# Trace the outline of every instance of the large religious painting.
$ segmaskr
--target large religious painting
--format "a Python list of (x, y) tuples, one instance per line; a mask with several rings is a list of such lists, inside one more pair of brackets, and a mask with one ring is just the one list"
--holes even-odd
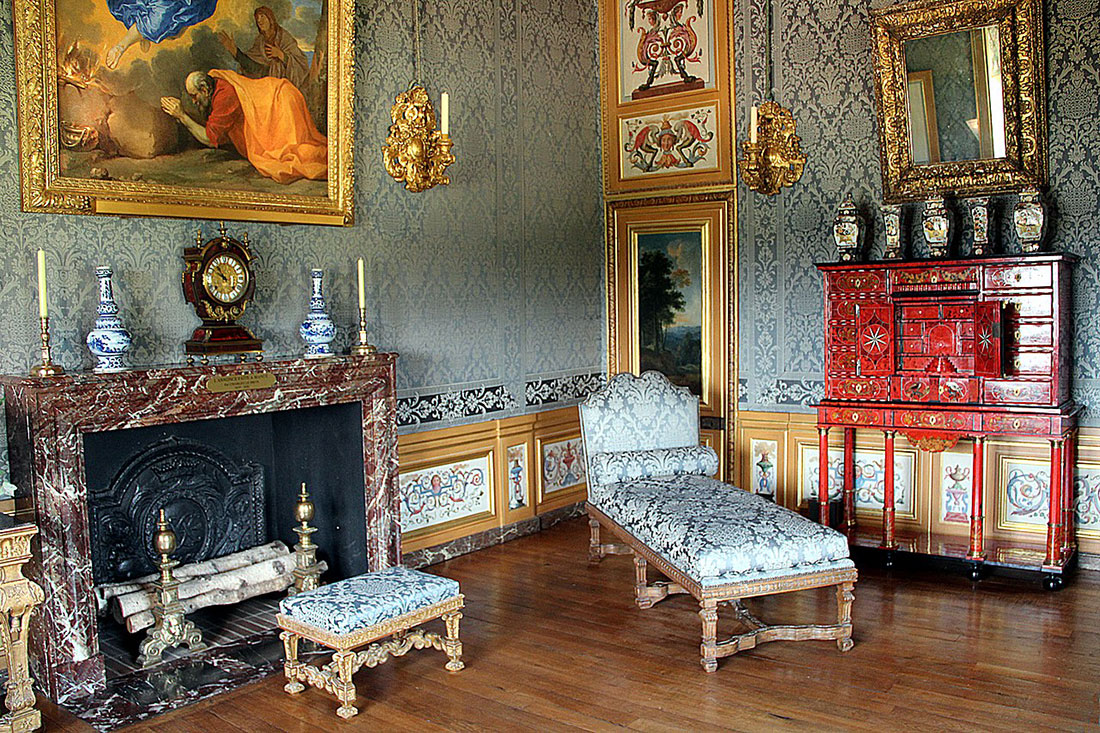
[(352, 28), (354, 0), (15, 0), (23, 208), (31, 211), (179, 216), (338, 224), (351, 224)]
[(732, 19), (729, 0), (600, 0), (600, 32), (602, 133), (605, 186), (610, 193), (643, 191), (661, 188), (733, 184), (731, 101)]
[(636, 232), (632, 244), (633, 276), (637, 293), (635, 301), (638, 340), (637, 355), (639, 372), (654, 370), (664, 373), (674, 384), (688, 387), (695, 395), (702, 396), (703, 380), (702, 354), (703, 350), (704, 286), (704, 228), (686, 228)]

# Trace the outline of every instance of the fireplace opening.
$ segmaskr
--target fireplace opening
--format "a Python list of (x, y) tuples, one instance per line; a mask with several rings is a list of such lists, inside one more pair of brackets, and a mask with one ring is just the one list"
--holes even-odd
[[(179, 545), (173, 557), (183, 564), (208, 561), (280, 541), (292, 549), (296, 541), (294, 511), (301, 483), (305, 482), (315, 507), (313, 541), (318, 547), (316, 558), (329, 566), (321, 581), (332, 582), (367, 571), (361, 404), (354, 403), (85, 434), (84, 447), (93, 576), (97, 587), (138, 578), (157, 571), (153, 539), (157, 515), (163, 508)], [(274, 612), (284, 592), (263, 594), (237, 604), (213, 606), (188, 613), (204, 633), (208, 646), (220, 646), (274, 630)], [(130, 633), (108, 613), (99, 620), (100, 643), (109, 679), (137, 670), (137, 649), (146, 632)], [(178, 648), (163, 655), (166, 661), (187, 654)]]

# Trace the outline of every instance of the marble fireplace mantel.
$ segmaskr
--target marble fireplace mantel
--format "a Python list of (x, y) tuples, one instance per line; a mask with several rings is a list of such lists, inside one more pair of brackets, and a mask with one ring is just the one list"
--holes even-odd
[[(367, 566), (373, 571), (399, 562), (396, 413), (394, 380), (395, 354), (380, 354), (368, 357), (336, 357), (320, 360), (305, 359), (228, 365), (136, 369), (114, 374), (77, 373), (49, 379), (0, 375), (5, 395), (12, 482), (20, 488), (18, 501), (32, 513), (40, 531), (40, 545), (29, 574), (45, 588), (46, 600), (34, 617), (33, 638), (36, 681), (48, 696), (61, 703), (91, 695), (105, 686), (104, 662), (99, 649), (90, 545), (83, 434), (89, 433), (360, 402), (362, 415)], [(272, 374), (275, 385), (233, 390), (231, 377)], [(229, 387), (228, 391), (212, 391), (210, 387)], [(207, 385), (213, 376), (222, 385)]]

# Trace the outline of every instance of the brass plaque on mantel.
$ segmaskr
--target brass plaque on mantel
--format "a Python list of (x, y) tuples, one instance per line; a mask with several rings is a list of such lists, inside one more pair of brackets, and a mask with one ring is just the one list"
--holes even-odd
[(270, 372), (255, 372), (251, 373), (210, 376), (205, 383), (206, 389), (211, 393), (220, 393), (273, 388), (276, 384), (276, 379), (274, 374)]

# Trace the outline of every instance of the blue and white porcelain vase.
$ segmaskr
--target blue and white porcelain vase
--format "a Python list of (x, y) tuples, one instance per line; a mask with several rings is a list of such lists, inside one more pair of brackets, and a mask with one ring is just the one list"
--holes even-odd
[(306, 358), (317, 358), (333, 356), (333, 352), (330, 345), (335, 336), (335, 327), (334, 323), (326, 311), (322, 285), (323, 271), (319, 269), (312, 269), (311, 273), (312, 287), (309, 312), (300, 329), (300, 335), (307, 345), (305, 354)]
[(92, 370), (97, 373), (119, 372), (125, 369), (123, 356), (130, 348), (132, 341), (130, 333), (125, 329), (118, 314), (119, 309), (113, 297), (112, 272), (111, 267), (99, 266), (95, 271), (99, 286), (99, 300), (94, 328), (89, 333), (86, 340), (88, 348), (98, 361)]

